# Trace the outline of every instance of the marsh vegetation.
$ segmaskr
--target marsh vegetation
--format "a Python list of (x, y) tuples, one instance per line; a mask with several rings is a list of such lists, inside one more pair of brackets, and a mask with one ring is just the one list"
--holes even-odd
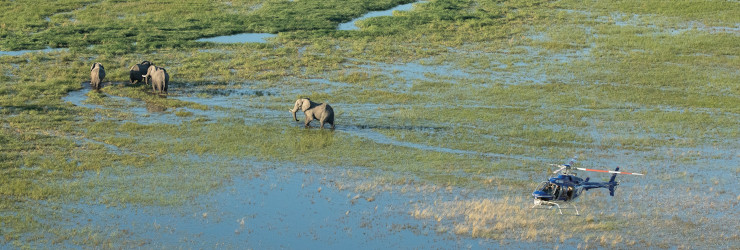
[[(67, 48), (39, 53), (0, 54), (0, 231), (2, 247), (172, 247), (196, 241), (230, 246), (281, 247), (256, 240), (299, 235), (284, 248), (295, 244), (355, 246), (356, 241), (341, 241), (325, 235), (368, 233), (392, 246), (408, 240), (422, 247), (431, 242), (453, 247), (519, 244), (523, 247), (735, 248), (739, 245), (740, 105), (740, 4), (730, 1), (619, 1), (458, 1), (438, 0), (415, 3), (411, 9), (357, 22), (358, 30), (337, 30), (338, 25), (371, 11), (383, 10), (414, 1), (268, 1), (254, 0), (161, 2), (68, 0), (40, 3), (17, 0), (0, 7), (0, 51)], [(621, 168), (647, 174), (644, 178), (619, 177), (622, 182), (614, 198), (599, 190), (588, 192), (578, 203), (582, 216), (555, 216), (556, 211), (530, 210), (529, 192), (547, 175), (546, 164), (561, 162), (576, 154), (585, 168)], [(300, 97), (333, 105), (337, 130), (303, 129), (286, 111)], [(167, 96), (151, 94), (151, 86), (126, 84), (130, 66), (144, 59), (166, 68), (172, 77)], [(320, 219), (340, 222), (300, 232), (285, 230), (298, 216), (268, 213), (275, 198), (291, 199), (291, 193), (301, 196), (290, 206), (305, 207)], [(247, 32), (277, 34), (265, 43), (224, 44), (200, 42), (196, 39)], [(101, 91), (89, 91), (90, 66), (94, 61), (104, 64), (107, 74)], [(211, 226), (205, 237), (183, 229), (204, 226)], [(132, 224), (120, 221), (138, 213), (146, 215)], [(405, 237), (384, 234), (389, 228)]]

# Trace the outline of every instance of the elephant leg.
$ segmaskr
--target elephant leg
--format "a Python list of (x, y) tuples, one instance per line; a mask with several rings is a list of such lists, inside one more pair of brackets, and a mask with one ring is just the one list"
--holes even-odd
[(304, 124), (306, 128), (308, 128), (310, 124), (310, 123), (314, 118), (312, 114), (313, 113), (307, 113), (305, 119), (305, 124)]
[(332, 129), (333, 127), (333, 122), (329, 119), (326, 117), (324, 117), (320, 120), (321, 124), (321, 129), (323, 129), (325, 124), (332, 124)]

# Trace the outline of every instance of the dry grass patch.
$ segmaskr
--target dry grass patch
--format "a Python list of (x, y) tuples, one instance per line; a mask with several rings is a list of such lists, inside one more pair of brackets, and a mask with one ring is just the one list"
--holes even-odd
[(603, 246), (613, 246), (623, 241), (623, 237), (607, 237), (612, 231), (617, 229), (614, 215), (596, 219), (593, 215), (581, 216), (557, 215), (555, 210), (549, 211), (538, 209), (531, 209), (529, 201), (522, 198), (514, 198), (506, 197), (498, 199), (487, 198), (436, 202), (415, 208), (411, 213), (416, 219), (430, 219), (438, 222), (438, 231), (447, 231), (448, 228), (456, 234), (482, 238), (532, 241), (553, 243), (558, 242), (562, 243), (569, 239), (584, 236), (576, 233), (586, 233), (584, 240), (598, 243)]

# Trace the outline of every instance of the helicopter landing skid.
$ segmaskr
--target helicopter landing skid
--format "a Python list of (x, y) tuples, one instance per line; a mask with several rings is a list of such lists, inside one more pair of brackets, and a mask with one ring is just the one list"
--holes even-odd
[(563, 215), (562, 210), (563, 209), (574, 209), (576, 212), (576, 216), (580, 216), (579, 212), (577, 208), (574, 204), (568, 204), (572, 207), (568, 207), (562, 208), (559, 203), (547, 201), (537, 200), (537, 199), (534, 201), (534, 205), (530, 208), (534, 208), (540, 206), (547, 206), (547, 209), (552, 209), (553, 207), (557, 207), (560, 214)]

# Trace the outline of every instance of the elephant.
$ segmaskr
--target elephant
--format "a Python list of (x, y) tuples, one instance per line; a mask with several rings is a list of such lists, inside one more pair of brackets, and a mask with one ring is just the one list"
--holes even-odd
[(102, 82), (105, 77), (105, 71), (103, 66), (101, 63), (95, 62), (91, 67), (91, 80), (90, 82), (93, 89), (98, 90), (100, 89), (101, 85)]
[(315, 119), (320, 121), (320, 128), (323, 129), (325, 123), (331, 124), (331, 129), (335, 129), (334, 118), (334, 112), (331, 106), (326, 103), (317, 103), (313, 102), (308, 98), (302, 98), (295, 101), (293, 109), (289, 110), (292, 114), (294, 120), (299, 121), (296, 117), (296, 112), (299, 110), (303, 111), (306, 117), (305, 126), (307, 128), (309, 127), (309, 123)]
[(147, 74), (148, 70), (151, 66), (151, 62), (145, 60), (140, 63), (135, 65), (130, 68), (130, 83), (133, 84), (136, 80), (136, 83), (140, 83), (143, 79), (144, 80), (143, 76)]
[(144, 81), (148, 82), (148, 78), (152, 80), (152, 85), (153, 91), (161, 93), (163, 92), (167, 92), (169, 81), (169, 75), (164, 68), (158, 67), (153, 65), (148, 68), (147, 74), (143, 76), (146, 80)]
[(159, 68), (161, 68), (154, 65), (150, 65), (147, 69), (147, 71), (142, 76), (143, 79), (147, 85), (149, 85), (149, 81), (151, 78), (151, 74)]

